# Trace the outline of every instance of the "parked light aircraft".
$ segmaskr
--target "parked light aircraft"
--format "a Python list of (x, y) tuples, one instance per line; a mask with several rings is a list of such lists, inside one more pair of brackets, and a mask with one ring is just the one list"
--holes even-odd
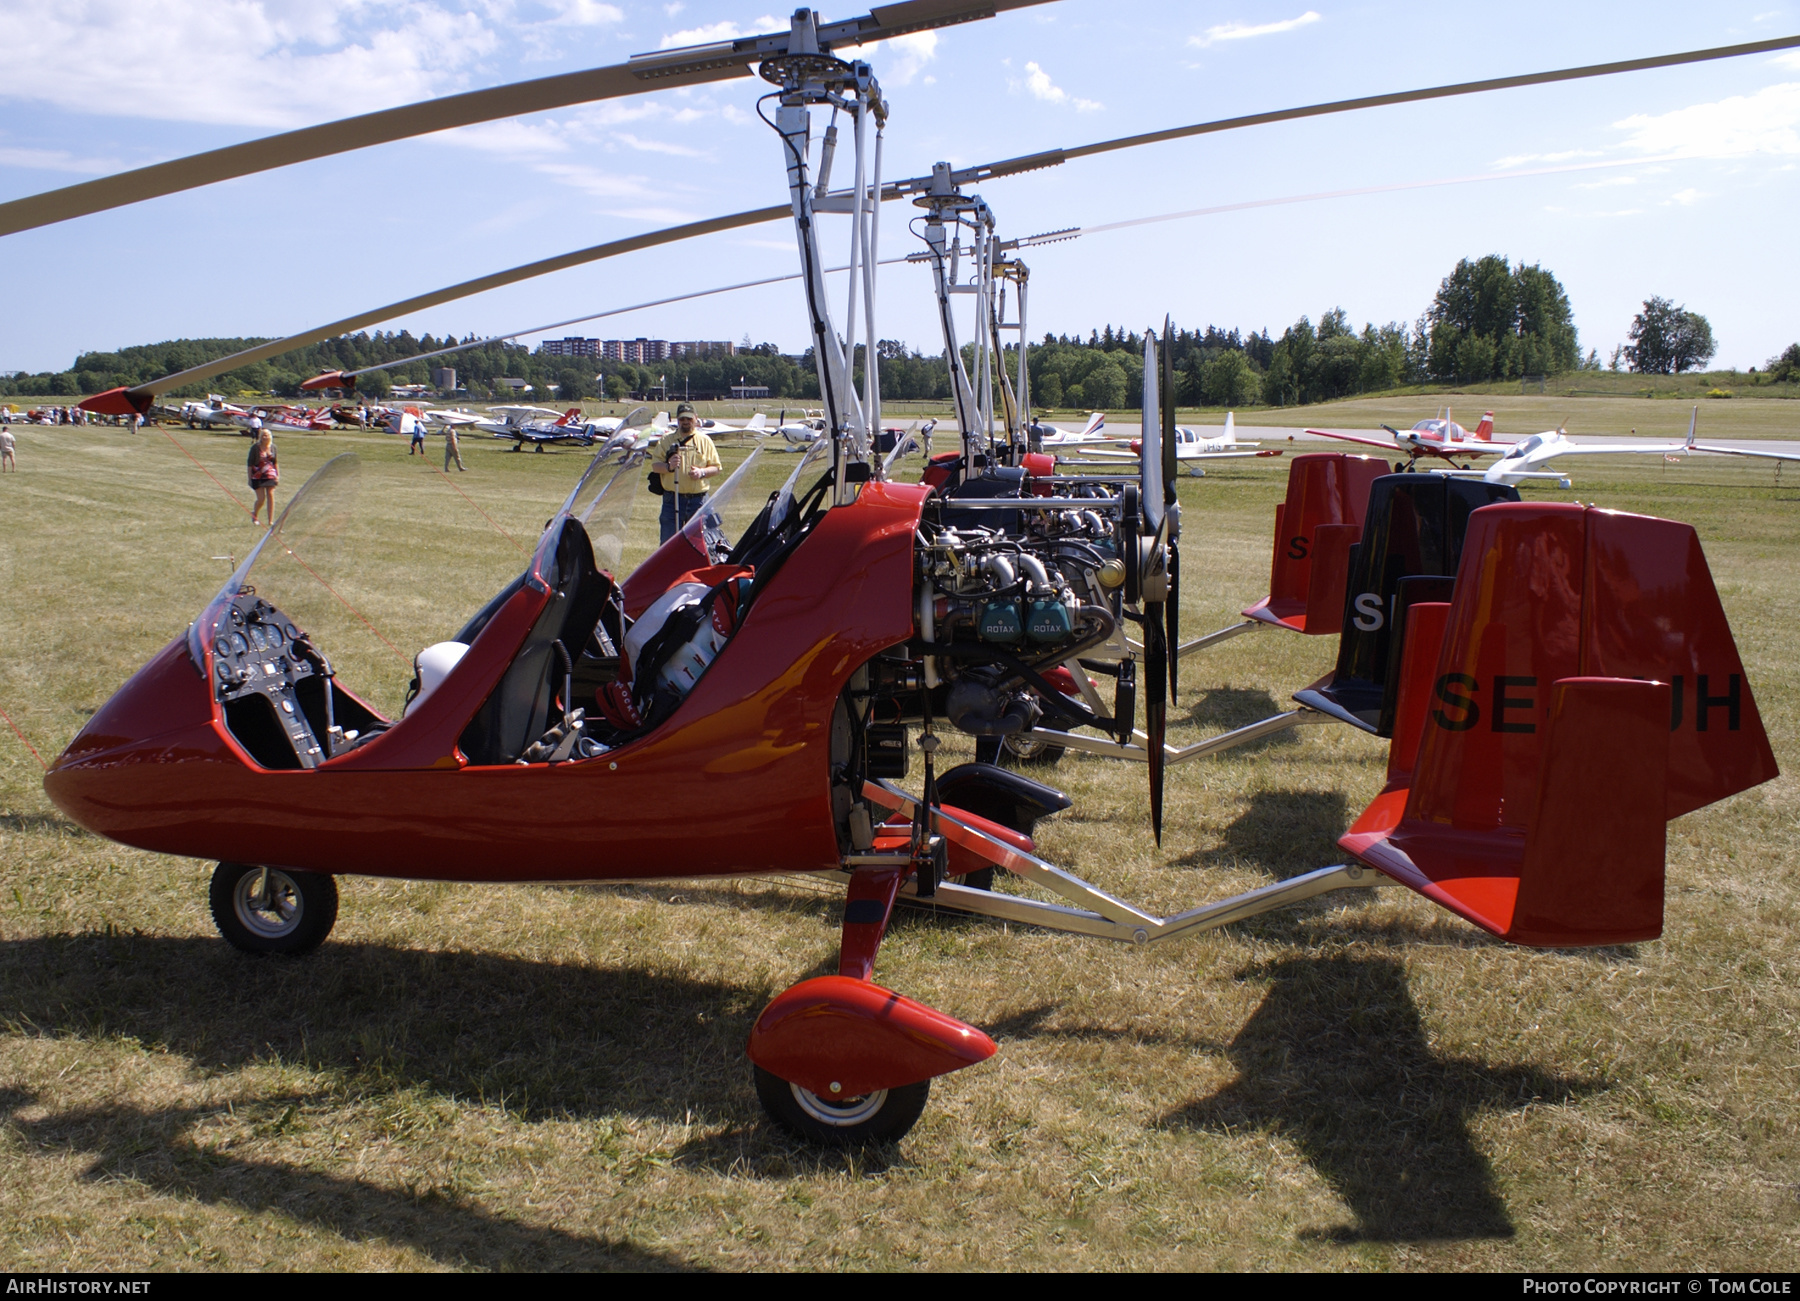
[(1068, 431), (1051, 424), (1040, 423), (1033, 428), (1033, 441), (1046, 448), (1052, 448), (1080, 444), (1100, 443), (1108, 440), (1102, 437), (1101, 433), (1105, 425), (1105, 413), (1096, 411), (1091, 413), (1085, 425), (1078, 431)]
[(1308, 434), (1390, 450), (1398, 450), (1406, 454), (1409, 464), (1421, 457), (1430, 457), (1453, 461), (1457, 457), (1497, 455), (1503, 453), (1508, 445), (1493, 441), (1493, 413), (1489, 411), (1472, 434), (1452, 419), (1447, 408), (1436, 418), (1420, 421), (1406, 432), (1382, 425), (1391, 436), (1391, 441), (1319, 429), (1306, 429)]
[(1800, 461), (1800, 456), (1788, 453), (1702, 444), (1697, 441), (1697, 405), (1690, 418), (1690, 427), (1685, 441), (1665, 443), (1576, 443), (1567, 436), (1565, 428), (1542, 432), (1511, 444), (1502, 458), (1484, 471), (1446, 471), (1455, 474), (1479, 475), (1488, 483), (1515, 485), (1530, 479), (1553, 479), (1565, 488), (1571, 484), (1564, 474), (1537, 468), (1564, 456), (1579, 455), (1659, 455), (1681, 458), (1694, 453), (1740, 456), (1781, 461)]
[[(1190, 463), (1188, 473), (1194, 477), (1204, 477), (1203, 461), (1283, 456), (1283, 449), (1262, 449), (1259, 442), (1238, 442), (1235, 432), (1235, 413), (1228, 411), (1222, 435), (1208, 438), (1200, 429), (1178, 426), (1175, 431), (1175, 460)], [(1130, 452), (1094, 451), (1086, 453), (1091, 458), (1134, 460), (1142, 454), (1142, 439), (1129, 441)]]

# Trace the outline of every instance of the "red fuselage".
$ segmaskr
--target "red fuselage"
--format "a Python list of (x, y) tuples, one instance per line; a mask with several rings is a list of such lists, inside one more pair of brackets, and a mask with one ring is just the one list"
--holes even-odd
[(309, 770), (273, 771), (260, 767), (231, 735), (211, 688), (211, 664), (195, 665), (185, 637), (170, 643), (90, 720), (45, 778), (48, 794), (76, 823), (109, 838), (150, 851), (327, 873), (473, 881), (577, 881), (830, 869), (841, 861), (829, 796), (832, 713), (849, 677), (875, 653), (913, 636), (913, 541), (927, 489), (871, 482), (855, 503), (828, 511), (772, 578), (734, 635), (672, 717), (652, 733), (595, 758), (558, 764), (470, 765), (456, 741), (526, 640), (551, 596), (528, 582), (505, 602), (440, 686), (376, 740)]

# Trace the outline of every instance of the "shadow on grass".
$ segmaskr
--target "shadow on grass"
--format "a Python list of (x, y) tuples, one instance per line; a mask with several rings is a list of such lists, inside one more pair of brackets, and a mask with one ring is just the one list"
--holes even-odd
[(1515, 1231), (1489, 1165), (1469, 1134), (1468, 1116), (1484, 1111), (1566, 1101), (1606, 1087), (1603, 1081), (1567, 1079), (1530, 1065), (1504, 1066), (1437, 1056), (1431, 1048), (1400, 963), (1391, 959), (1345, 957), (1290, 959), (1241, 974), (1273, 982), (1267, 997), (1228, 1047), (1240, 1078), (1219, 1092), (1181, 1108), (1163, 1119), (1170, 1127), (1224, 1133), (1270, 1130), (1293, 1142), (1349, 1208), (1356, 1222), (1314, 1235), (1336, 1241), (1415, 1241), (1508, 1238)]
[(1263, 870), (1278, 880), (1344, 861), (1346, 856), (1336, 843), (1349, 821), (1346, 797), (1340, 792), (1261, 790), (1250, 793), (1246, 810), (1226, 828), (1218, 846), (1199, 850), (1174, 860), (1175, 867), (1249, 866)]
[(498, 1216), (452, 1191), (434, 1187), (408, 1191), (271, 1162), (244, 1159), (196, 1145), (189, 1134), (195, 1124), (223, 1111), (224, 1107), (144, 1110), (121, 1104), (69, 1111), (27, 1122), (9, 1114), (33, 1099), (16, 1091), (0, 1092), (0, 1125), (8, 1122), (34, 1148), (93, 1157), (82, 1177), (90, 1181), (131, 1180), (162, 1194), (256, 1212), (276, 1212), (356, 1241), (380, 1240), (412, 1248), (444, 1264), (494, 1270), (662, 1270), (687, 1268), (680, 1260), (618, 1242), (585, 1237), (554, 1228), (523, 1225)]
[(93, 838), (93, 833), (66, 819), (55, 815), (39, 814), (0, 813), (0, 829), (18, 833), (34, 833), (45, 832), (79, 838)]
[[(1203, 692), (1189, 711), (1187, 721), (1210, 733), (1231, 731), (1285, 712), (1268, 691), (1258, 688), (1217, 687)], [(1251, 754), (1267, 748), (1298, 744), (1299, 736), (1294, 728), (1241, 747), (1232, 753)]]
[(256, 959), (213, 939), (85, 935), (0, 942), (0, 1025), (77, 1038), (123, 1036), (164, 1047), (206, 1070), (230, 1070), (271, 1059), (334, 1075), (349, 1085), (384, 1092), (411, 1087), (453, 1098), (499, 1103), (526, 1120), (625, 1113), (673, 1121), (750, 1122), (760, 1115), (742, 1053), (751, 1024), (772, 991), (691, 980), (641, 968), (599, 968), (538, 962), (494, 954), (421, 952), (373, 945), (330, 943), (302, 959)]

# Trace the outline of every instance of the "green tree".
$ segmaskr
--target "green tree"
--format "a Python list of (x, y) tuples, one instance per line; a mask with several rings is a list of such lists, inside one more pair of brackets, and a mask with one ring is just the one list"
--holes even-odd
[(358, 392), (376, 399), (386, 399), (391, 392), (392, 382), (386, 370), (374, 370), (359, 376), (356, 381)]
[(1243, 351), (1225, 350), (1200, 366), (1200, 400), (1207, 406), (1236, 408), (1250, 405), (1258, 399), (1260, 386), (1259, 379)]
[(1769, 361), (1767, 368), (1771, 381), (1780, 383), (1800, 381), (1800, 342), (1789, 346), (1785, 351)]
[(1642, 311), (1635, 316), (1628, 335), (1632, 343), (1624, 350), (1632, 371), (1639, 373), (1674, 374), (1702, 366), (1716, 354), (1716, 345), (1707, 319), (1658, 295), (1644, 301)]
[(1122, 408), (1127, 404), (1128, 388), (1126, 372), (1116, 361), (1109, 359), (1091, 371), (1083, 382), (1083, 389), (1088, 404), (1096, 409), (1113, 410)]
[[(1425, 368), (1432, 377), (1472, 382), (1531, 373), (1560, 373), (1578, 368), (1581, 358), (1568, 295), (1554, 275), (1537, 265), (1512, 267), (1505, 258), (1493, 254), (1474, 261), (1463, 259), (1443, 281), (1421, 324), (1421, 332), (1429, 330), (1429, 342), (1424, 351)], [(1470, 337), (1483, 341), (1481, 345), (1468, 343)], [(1486, 366), (1479, 373), (1470, 366)]]

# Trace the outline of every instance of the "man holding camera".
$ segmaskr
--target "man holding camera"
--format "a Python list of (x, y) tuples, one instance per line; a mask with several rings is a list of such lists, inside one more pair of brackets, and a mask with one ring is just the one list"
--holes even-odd
[(676, 410), (677, 427), (658, 444), (651, 468), (658, 477), (662, 488), (661, 541), (666, 542), (699, 511), (708, 490), (707, 481), (721, 472), (721, 463), (715, 446), (709, 437), (698, 429), (693, 406), (683, 402)]

